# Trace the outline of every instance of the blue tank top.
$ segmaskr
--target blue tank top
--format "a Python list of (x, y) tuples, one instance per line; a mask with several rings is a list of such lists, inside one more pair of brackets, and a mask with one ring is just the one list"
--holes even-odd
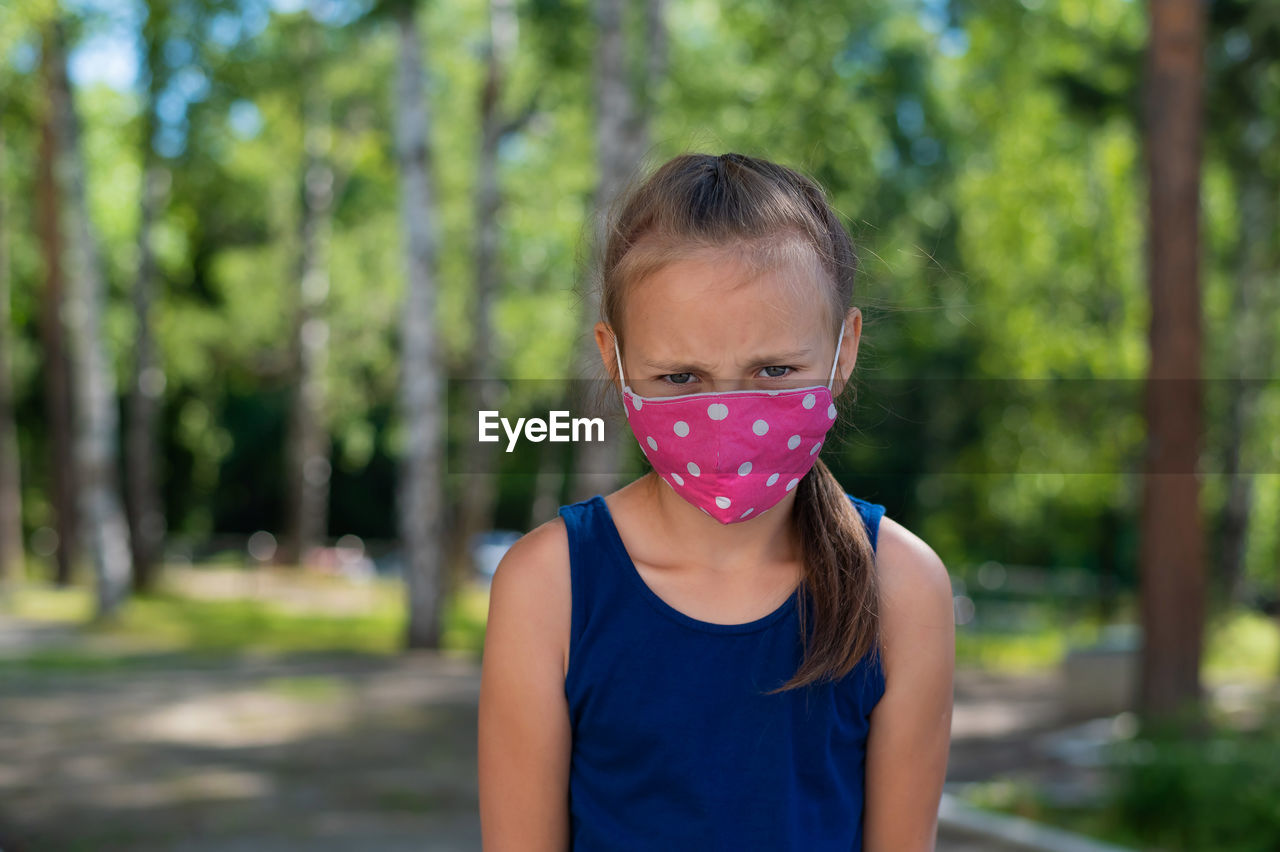
[[(796, 673), (803, 653), (794, 593), (773, 613), (743, 624), (717, 624), (692, 618), (664, 602), (643, 580), (626, 550), (602, 495), (560, 507), (570, 543), (572, 607), (569, 667), (564, 683), (573, 733), (569, 793), (571, 848), (577, 852), (768, 850), (772, 852), (856, 852), (861, 849), (865, 751), (871, 711), (884, 692), (885, 679), (877, 650), (867, 653), (843, 679), (764, 696), (759, 693), (779, 686)], [(885, 507), (847, 495), (863, 519), (874, 548)]]

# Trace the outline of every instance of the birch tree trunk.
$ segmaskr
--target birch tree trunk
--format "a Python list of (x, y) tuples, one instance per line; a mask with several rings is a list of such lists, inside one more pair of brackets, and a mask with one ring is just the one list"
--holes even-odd
[(20, 473), (14, 410), (10, 341), (12, 332), (9, 245), (10, 224), (6, 202), (8, 188), (3, 179), (6, 171), (7, 145), (4, 129), (0, 124), (0, 598), (4, 597), (24, 573), (24, 550), (22, 538)]
[(143, 27), (147, 82), (144, 107), (142, 151), (143, 179), (138, 240), (138, 265), (132, 296), (136, 328), (133, 370), (129, 392), (125, 445), (126, 462), (125, 501), (132, 553), (132, 588), (140, 593), (154, 588), (162, 555), (166, 524), (159, 484), (159, 408), (166, 381), (155, 339), (153, 320), (156, 284), (156, 269), (152, 233), (157, 210), (162, 207), (168, 176), (154, 149), (157, 101), (164, 86), (162, 30), (158, 18), (164, 13), (161, 3), (153, 3)]
[(442, 606), (441, 585), (445, 552), (443, 541), (443, 376), (436, 325), (436, 216), (430, 155), (429, 116), (423, 85), (424, 68), (417, 23), (416, 3), (409, 0), (396, 7), (398, 35), (396, 152), (400, 180), (402, 229), (406, 259), (406, 289), (400, 339), (400, 402), (405, 438), (397, 501), (408, 609), (405, 643), (408, 648), (439, 648)]
[[(630, 169), (630, 157), (635, 149), (627, 133), (633, 128), (634, 97), (628, 81), (623, 23), (624, 0), (593, 0), (597, 39), (594, 57), (596, 156), (599, 174), (592, 207), (596, 217), (594, 238), (602, 252), (607, 205), (616, 197)], [(570, 500), (575, 501), (611, 491), (621, 484), (622, 442), (586, 443), (574, 447), (574, 467), (570, 483)], [(587, 377), (601, 375), (600, 355), (589, 328), (600, 316), (600, 294), (592, 289), (584, 301), (586, 316), (582, 325), (588, 329), (581, 338), (575, 360), (577, 365), (576, 376)]]
[(1199, 0), (1163, 0), (1149, 5), (1150, 41), (1147, 59), (1145, 140), (1149, 190), (1148, 281), (1151, 302), (1150, 365), (1145, 397), (1148, 444), (1143, 483), (1140, 560), (1141, 612), (1144, 631), (1139, 703), (1146, 721), (1168, 718), (1179, 724), (1196, 715), (1202, 699), (1200, 676), (1206, 586), (1204, 540), (1200, 511), (1198, 462), (1202, 433), (1199, 195), (1202, 131), (1204, 14)]
[[(328, 258), (331, 239), (334, 171), (330, 158), (332, 130), (327, 99), (322, 91), (317, 68), (313, 67), (304, 79), (304, 124), (306, 159), (304, 182), (301, 246), (294, 349), (295, 365), (295, 387), (287, 445), (289, 480), (289, 524), (282, 550), (282, 561), (293, 564), (305, 564), (313, 548), (321, 545), (326, 534), (331, 470), (331, 443), (325, 422), (325, 376), (329, 330), (325, 311), (329, 288)], [(315, 62), (314, 33), (310, 61)]]
[(659, 100), (659, 90), (666, 77), (668, 58), (668, 40), (665, 19), (666, 0), (644, 0), (645, 49), (644, 62), (637, 99), (638, 103), (634, 118), (636, 127), (632, 135), (635, 146), (630, 158), (632, 163), (641, 163), (650, 154), (652, 124)]
[(42, 296), (40, 325), (46, 421), (48, 425), (51, 476), (50, 491), (53, 505), (56, 537), (54, 583), (64, 587), (70, 584), (79, 554), (79, 514), (76, 502), (76, 473), (73, 455), (72, 402), (72, 376), (63, 318), (66, 301), (66, 285), (63, 259), (64, 243), (61, 224), (63, 200), (56, 172), (59, 144), (52, 95), (55, 57), (50, 45), (53, 33), (46, 29), (43, 39), (41, 75), (48, 94), (42, 119), (37, 188), (37, 222), (45, 271), (45, 283)]
[[(624, 24), (625, 0), (594, 0), (597, 39), (594, 63), (597, 157), (599, 176), (593, 206), (597, 219), (595, 238), (598, 244), (603, 238), (604, 218), (608, 208), (629, 180), (639, 176), (638, 172), (648, 148), (648, 125), (661, 75), (665, 75), (666, 39), (662, 0), (647, 0), (645, 10), (647, 53), (638, 93), (634, 90), (629, 71)], [(612, 490), (621, 484), (624, 442), (584, 443), (576, 448), (575, 467), (571, 480), (570, 499), (577, 500)], [(579, 376), (602, 376), (600, 356), (592, 334), (586, 332), (581, 339), (576, 358)], [(591, 291), (584, 300), (589, 326), (600, 316), (599, 293)]]
[(130, 551), (127, 526), (120, 502), (117, 448), (118, 418), (113, 369), (103, 342), (101, 326), (106, 293), (96, 234), (89, 216), (84, 168), (79, 140), (79, 125), (67, 76), (66, 58), (61, 21), (54, 21), (47, 45), (51, 53), (50, 103), (56, 123), (58, 185), (65, 192), (64, 219), (67, 236), (68, 302), (65, 315), (75, 377), (75, 458), (78, 474), (82, 530), (95, 571), (97, 616), (100, 620), (113, 616), (127, 594), (130, 575)]
[[(487, 71), (481, 99), (481, 142), (477, 167), (475, 273), (474, 300), (472, 307), (472, 339), (466, 367), (462, 409), (468, 418), (482, 410), (496, 410), (498, 394), (496, 367), (499, 361), (498, 346), (493, 331), (492, 311), (502, 285), (500, 213), (503, 199), (500, 185), (498, 151), (503, 136), (517, 129), (524, 120), (506, 121), (501, 105), (508, 67), (515, 50), (518, 36), (518, 22), (513, 0), (491, 0)], [(467, 577), (471, 539), (491, 526), (497, 494), (495, 445), (464, 439), (460, 474), (466, 485), (458, 490), (457, 521), (450, 525), (448, 562), (449, 580), (443, 594), (448, 599)]]

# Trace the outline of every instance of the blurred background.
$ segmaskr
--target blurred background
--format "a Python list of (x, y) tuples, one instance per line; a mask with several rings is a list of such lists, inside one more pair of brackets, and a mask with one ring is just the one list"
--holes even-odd
[(1280, 396), (1274, 382), (1280, 314), (1280, 5), (1239, 0), (734, 0), (9, 0), (0, 3), (0, 846), (2, 850), (479, 850), (474, 710), (490, 575), (510, 542), (569, 502), (612, 490), (644, 471), (633, 443), (481, 445), (470, 438), (478, 408), (550, 410), (600, 373), (587, 268), (597, 216), (623, 185), (683, 150), (754, 153), (801, 169), (824, 185), (860, 249), (863, 341), (838, 433), (822, 455), (849, 493), (875, 501), (939, 552), (952, 575), (957, 627), (956, 705), (939, 849), (1280, 849)]

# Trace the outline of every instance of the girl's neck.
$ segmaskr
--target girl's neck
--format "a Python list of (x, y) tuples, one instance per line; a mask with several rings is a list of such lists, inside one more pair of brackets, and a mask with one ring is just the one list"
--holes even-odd
[(653, 550), (649, 561), (732, 574), (757, 571), (764, 565), (794, 562), (799, 559), (799, 550), (792, 533), (791, 516), (795, 498), (795, 490), (764, 514), (748, 521), (723, 525), (680, 497), (653, 471), (618, 492), (634, 492), (634, 518), (645, 532), (643, 539)]

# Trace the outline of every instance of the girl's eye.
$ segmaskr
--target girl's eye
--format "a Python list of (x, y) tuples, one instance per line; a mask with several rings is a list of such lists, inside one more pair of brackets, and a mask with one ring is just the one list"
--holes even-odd
[(771, 366), (762, 368), (766, 373), (765, 378), (781, 378), (788, 374), (786, 372), (782, 372), (774, 374), (769, 373), (768, 371), (788, 371), (793, 368), (782, 366)]
[(666, 381), (672, 384), (680, 385), (687, 384), (692, 378), (692, 373), (678, 373), (676, 374), (667, 374), (662, 377), (664, 381)]

